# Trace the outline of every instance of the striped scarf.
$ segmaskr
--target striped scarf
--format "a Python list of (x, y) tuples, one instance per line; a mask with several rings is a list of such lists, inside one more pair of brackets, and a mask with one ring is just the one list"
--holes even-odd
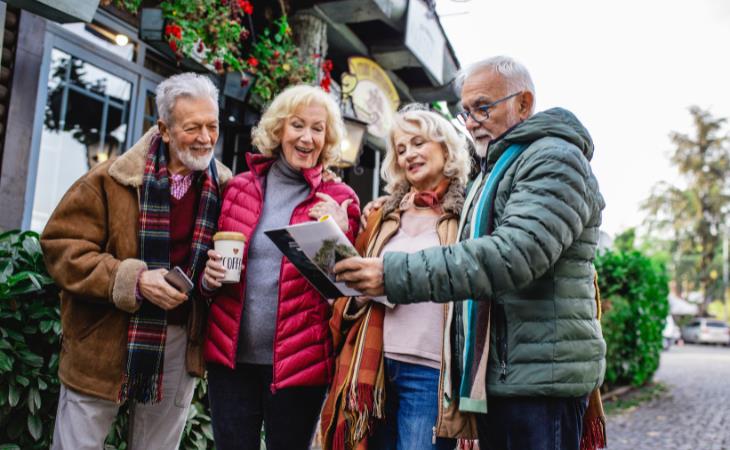
[[(485, 383), (487, 370), (491, 316), (491, 302), (476, 301), (468, 298), (459, 307), (464, 309), (454, 312), (461, 321), (456, 327), (463, 327), (463, 348), (457, 358), (461, 357), (461, 378), (459, 382), (459, 409), (464, 412), (487, 413), (487, 396)], [(494, 227), (494, 212), (493, 205), (499, 183), (508, 169), (528, 146), (523, 144), (512, 144), (499, 158), (494, 167), (489, 173), (481, 189), (484, 172), (480, 172), (465, 200), (464, 212), (461, 217), (457, 236), (461, 237), (466, 224), (467, 217), (471, 211), (470, 229), (468, 238), (472, 239), (491, 234)]]
[[(119, 396), (120, 401), (132, 399), (142, 403), (158, 403), (162, 398), (163, 366), (167, 320), (167, 312), (148, 301), (143, 301), (140, 308), (130, 319), (128, 329), (127, 354), (126, 368)], [(164, 145), (157, 135), (152, 142), (146, 160), (140, 204), (139, 235), (140, 257), (147, 265), (149, 269), (170, 268), (170, 184)], [(209, 167), (198, 179), (202, 178), (201, 193), (196, 215), (187, 274), (196, 283), (206, 259), (206, 252), (211, 246), (212, 236), (216, 228), (220, 209), (220, 199), (215, 160), (211, 160)]]
[[(371, 432), (375, 419), (384, 419), (385, 385), (383, 355), (383, 327), (386, 308), (381, 303), (368, 302), (367, 311), (350, 325), (344, 322), (343, 313), (349, 302), (347, 298), (340, 298), (335, 302), (330, 324), (335, 349), (341, 349), (336, 360), (335, 376), (321, 414), (322, 445), (324, 450), (332, 450), (367, 449), (367, 438)], [(366, 228), (357, 236), (356, 247), (360, 254), (364, 254), (371, 236), (380, 225), (382, 217), (382, 210), (377, 210), (370, 214)]]

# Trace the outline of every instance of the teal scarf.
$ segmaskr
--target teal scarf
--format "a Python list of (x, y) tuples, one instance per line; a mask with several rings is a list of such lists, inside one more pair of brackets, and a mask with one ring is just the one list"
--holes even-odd
[[(486, 302), (467, 299), (463, 305), (465, 313), (463, 317), (465, 338), (464, 336), (463, 362), (459, 392), (459, 409), (463, 411), (487, 413), (486, 395), (474, 395), (474, 380), (486, 379), (486, 358), (480, 358), (484, 353), (484, 348), (489, 345), (488, 334), (478, 330), (488, 330), (490, 308)], [(472, 217), (469, 238), (473, 239), (492, 233), (494, 225), (494, 203), (498, 185), (507, 170), (526, 148), (527, 144), (512, 144), (498, 159), (493, 169), (489, 173), (486, 181), (472, 210)], [(482, 183), (485, 173), (481, 172), (473, 184), (467, 196), (464, 211), (469, 211), (469, 206), (473, 202)], [(467, 214), (462, 215), (457, 236), (461, 236)]]

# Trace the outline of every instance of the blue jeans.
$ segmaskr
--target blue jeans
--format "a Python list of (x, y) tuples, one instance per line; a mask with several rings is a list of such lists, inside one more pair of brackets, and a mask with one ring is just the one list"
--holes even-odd
[(386, 391), (385, 420), (378, 424), (373, 435), (369, 440), (369, 448), (381, 450), (453, 450), (456, 444), (454, 439), (437, 438), (434, 445), (433, 440), (438, 413), (438, 396), (439, 370), (420, 365), (407, 363), (385, 358), (385, 375)]
[(211, 409), (212, 423), (215, 445), (218, 450), (259, 450), (262, 421), (264, 425), (266, 446), (267, 450), (308, 450), (313, 437), (317, 421), (326, 391), (324, 386), (282, 388), (273, 395), (269, 389), (272, 379), (272, 365), (238, 364), (234, 370), (217, 364), (208, 364), (208, 395)]
[(587, 396), (574, 398), (534, 397), (488, 397), (488, 414), (477, 414), (477, 428), (481, 450), (579, 450), (583, 416), (587, 407)]

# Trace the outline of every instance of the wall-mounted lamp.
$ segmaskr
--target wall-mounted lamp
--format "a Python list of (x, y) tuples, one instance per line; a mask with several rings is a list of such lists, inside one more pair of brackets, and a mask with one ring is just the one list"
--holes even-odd
[(114, 42), (119, 46), (123, 47), (129, 44), (129, 37), (123, 34), (117, 34), (114, 38)]
[(343, 116), (345, 125), (346, 134), (342, 142), (340, 158), (336, 165), (341, 168), (346, 168), (353, 167), (358, 165), (361, 152), (368, 123), (348, 115)]

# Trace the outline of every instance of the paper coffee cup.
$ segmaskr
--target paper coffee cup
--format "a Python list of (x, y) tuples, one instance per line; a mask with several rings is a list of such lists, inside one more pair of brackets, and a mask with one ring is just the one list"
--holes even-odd
[(240, 276), (242, 268), (243, 251), (246, 237), (241, 233), (237, 232), (218, 232), (213, 237), (215, 251), (222, 255), (221, 263), (226, 270), (222, 283), (238, 283), (240, 280)]

